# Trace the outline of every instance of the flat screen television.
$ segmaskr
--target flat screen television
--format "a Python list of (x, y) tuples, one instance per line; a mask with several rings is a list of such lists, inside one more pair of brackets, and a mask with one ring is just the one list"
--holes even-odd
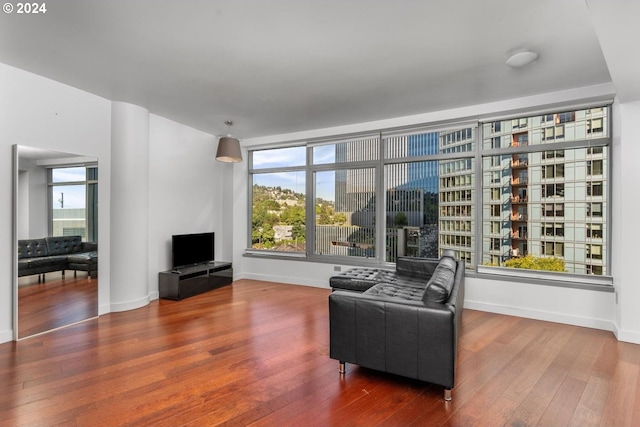
[(189, 234), (172, 235), (172, 267), (175, 269), (181, 267), (208, 262), (214, 260), (214, 232)]

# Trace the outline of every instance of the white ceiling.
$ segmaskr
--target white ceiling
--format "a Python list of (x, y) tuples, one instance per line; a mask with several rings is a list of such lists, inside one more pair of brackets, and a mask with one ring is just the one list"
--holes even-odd
[[(230, 119), (236, 122), (231, 132), (242, 139), (409, 115), (591, 85), (612, 82), (585, 0), (269, 0), (48, 0), (46, 13), (37, 15), (0, 14), (0, 61), (111, 99), (144, 106), (154, 113), (213, 134), (227, 133), (224, 121)], [(539, 59), (523, 69), (513, 69), (504, 64), (509, 52), (526, 47), (539, 53)], [(590, 0), (604, 6), (604, 0)]]

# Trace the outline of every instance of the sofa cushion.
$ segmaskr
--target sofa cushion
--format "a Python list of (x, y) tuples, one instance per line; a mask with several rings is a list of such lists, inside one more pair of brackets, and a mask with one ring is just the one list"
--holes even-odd
[(447, 301), (454, 284), (455, 270), (451, 270), (447, 265), (438, 265), (434, 273), (427, 284), (423, 299), (424, 302), (432, 302), (443, 303)]
[(45, 238), (39, 239), (27, 239), (18, 241), (18, 258), (22, 259), (39, 257), (48, 256), (49, 254), (47, 244)]
[(338, 289), (362, 292), (368, 289), (376, 283), (380, 275), (381, 270), (372, 268), (354, 268), (330, 278), (330, 286), (334, 289)]
[(28, 260), (28, 268), (39, 268), (51, 266), (55, 267), (57, 266), (61, 270), (65, 268), (67, 264), (67, 256), (45, 256), (47, 257), (33, 258)]
[(396, 261), (396, 270), (397, 274), (403, 276), (427, 278), (431, 276), (435, 270), (437, 263), (432, 259), (428, 259), (409, 257), (398, 257)]
[(82, 240), (81, 236), (58, 236), (54, 237), (48, 237), (46, 238), (50, 256), (51, 255), (63, 255), (80, 252), (82, 251)]
[(390, 301), (400, 301), (404, 302), (411, 301), (415, 301), (422, 304), (422, 301), (424, 292), (424, 288), (412, 287), (408, 287), (400, 284), (386, 283), (378, 283), (364, 292), (365, 295), (374, 296), (378, 299)]
[(82, 253), (78, 253), (70, 254), (67, 258), (69, 263), (78, 264), (84, 264), (97, 263), (98, 256), (97, 252), (86, 252)]

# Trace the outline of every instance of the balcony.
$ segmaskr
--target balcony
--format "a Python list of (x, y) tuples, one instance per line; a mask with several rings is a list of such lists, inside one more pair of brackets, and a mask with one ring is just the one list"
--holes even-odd
[(526, 204), (528, 200), (528, 198), (524, 196), (521, 196), (517, 195), (515, 196), (511, 196), (510, 199), (511, 203), (514, 204)]
[(527, 185), (528, 183), (528, 178), (526, 177), (516, 177), (511, 179), (511, 184), (515, 186), (523, 185)]
[(511, 167), (512, 169), (516, 169), (527, 168), (528, 166), (528, 160), (524, 159), (524, 160), (517, 159), (519, 160), (512, 160), (511, 163)]
[(527, 221), (528, 219), (528, 215), (526, 214), (517, 213), (511, 215), (511, 220), (514, 221)]

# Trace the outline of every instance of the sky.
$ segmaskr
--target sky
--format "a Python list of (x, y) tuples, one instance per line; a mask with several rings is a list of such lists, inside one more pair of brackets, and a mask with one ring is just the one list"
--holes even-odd
[[(66, 209), (79, 208), (86, 208), (86, 185), (55, 185), (53, 188), (53, 208), (56, 209), (62, 208)], [(53, 183), (86, 181), (86, 167), (72, 167), (70, 168), (54, 168), (52, 172), (52, 179)], [(61, 199), (64, 198), (64, 206), (61, 206)]]
[[(297, 147), (281, 148), (270, 150), (253, 151), (253, 169), (259, 169), (276, 168), (294, 166), (304, 166), (306, 162), (306, 147), (301, 146)], [(290, 172), (282, 172), (259, 174), (253, 174), (253, 184), (271, 187), (279, 186), (305, 195), (306, 171), (292, 171)], [(335, 172), (321, 172), (316, 175), (316, 197), (331, 201), (335, 200)], [(315, 165), (335, 162), (335, 144), (314, 147), (313, 155)]]

